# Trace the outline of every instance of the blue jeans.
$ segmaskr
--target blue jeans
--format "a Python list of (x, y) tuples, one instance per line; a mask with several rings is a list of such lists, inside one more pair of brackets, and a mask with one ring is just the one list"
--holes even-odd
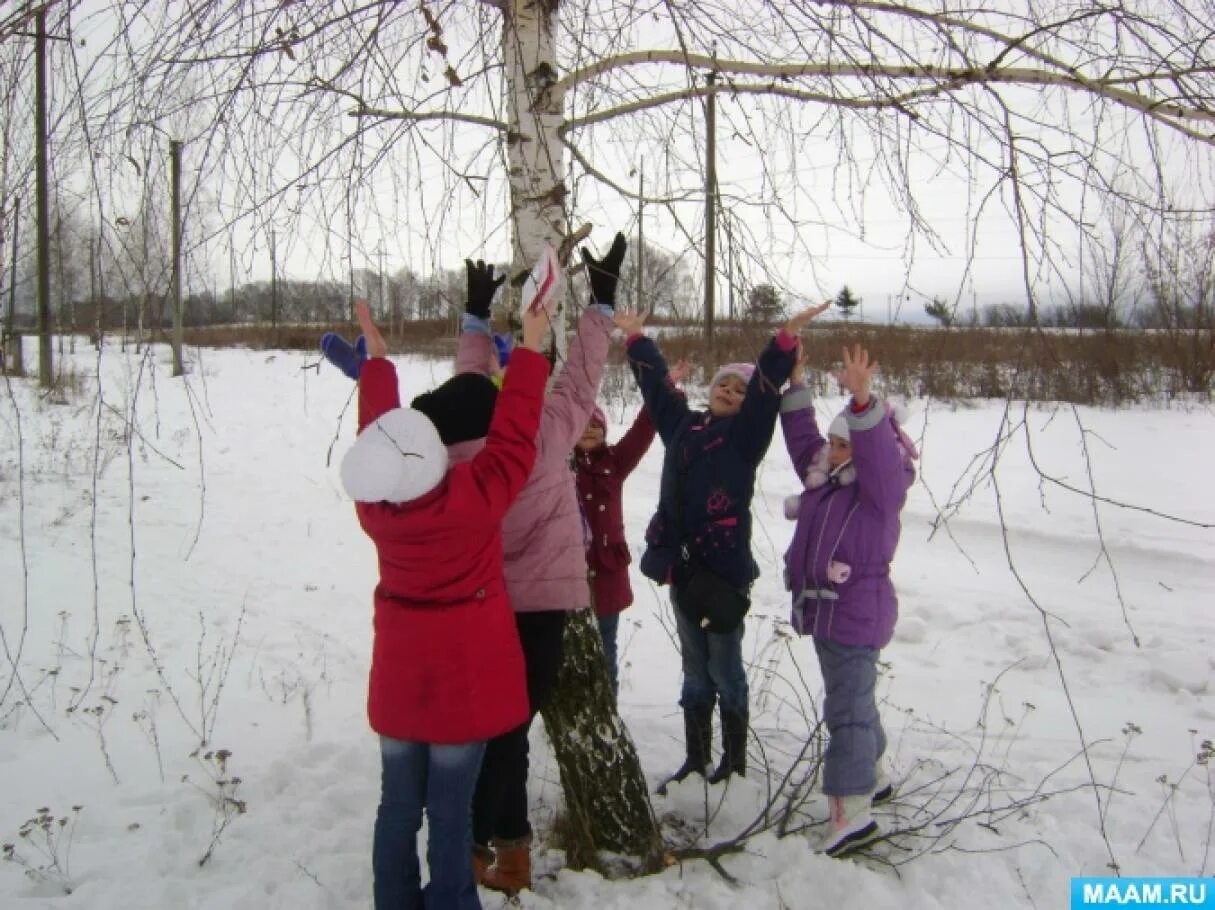
[(824, 682), (825, 693), (823, 713), (829, 736), (824, 762), (823, 792), (830, 796), (848, 796), (872, 793), (875, 787), (877, 762), (886, 749), (886, 739), (876, 704), (875, 692), (878, 651), (868, 647), (848, 646), (816, 638), (814, 642)]
[[(472, 874), (471, 799), (485, 748), (484, 741), (457, 745), (439, 745), (404, 741), (381, 736), (382, 788), (374, 832), (373, 852), (374, 898), (376, 910), (448, 910), (480, 910), (481, 906)], [(425, 890), (421, 888), (417, 838), (425, 808), (428, 824), (427, 856), (430, 878)]]
[(686, 616), (677, 603), (678, 589), (673, 589), (672, 594), (681, 649), (683, 677), (680, 705), (686, 710), (713, 706), (718, 699), (723, 711), (732, 711), (738, 714), (749, 714), (749, 690), (742, 659), (743, 623), (731, 633), (714, 633), (705, 631)]
[(614, 695), (618, 693), (618, 655), (617, 642), (620, 613), (613, 613), (609, 615), (597, 616), (597, 622), (601, 636), (612, 688)]

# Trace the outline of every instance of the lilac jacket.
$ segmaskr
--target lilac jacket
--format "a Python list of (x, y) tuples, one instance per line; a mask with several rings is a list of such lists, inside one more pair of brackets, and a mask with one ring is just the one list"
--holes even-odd
[[(859, 414), (846, 410), (856, 478), (849, 484), (830, 481), (800, 494), (794, 536), (785, 556), (787, 582), (793, 596), (792, 621), (797, 632), (846, 645), (881, 649), (890, 642), (897, 617), (897, 599), (889, 573), (901, 529), (899, 516), (915, 472), (901, 447), (883, 401), (871, 399), (869, 407)], [(817, 453), (827, 442), (816, 424), (810, 390), (801, 385), (792, 385), (781, 399), (781, 419), (786, 445), (799, 478), (805, 478)], [(836, 584), (828, 579), (827, 566), (833, 561), (849, 566), (847, 580)]]
[[(513, 610), (520, 612), (579, 609), (590, 605), (583, 527), (569, 458), (594, 408), (614, 326), (611, 319), (592, 305), (583, 312), (566, 360), (546, 396), (537, 437), (536, 463), (525, 485), (503, 520), (502, 532), (506, 585)], [(495, 346), (487, 329), (470, 320), (460, 334), (455, 371), (488, 373)], [(453, 461), (472, 457), (466, 443), (448, 450)]]

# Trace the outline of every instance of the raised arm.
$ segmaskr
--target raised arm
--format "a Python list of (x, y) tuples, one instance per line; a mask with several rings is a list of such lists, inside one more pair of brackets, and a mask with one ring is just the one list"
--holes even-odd
[(826, 441), (817, 424), (814, 413), (812, 392), (805, 385), (796, 382), (781, 396), (780, 415), (784, 440), (795, 472), (800, 479), (804, 479), (815, 457)]
[(643, 405), (628, 431), (612, 448), (615, 455), (616, 471), (621, 478), (627, 477), (636, 467), (648, 450), (656, 434), (656, 428), (647, 407)]
[(580, 436), (594, 408), (607, 357), (613, 323), (616, 284), (627, 246), (624, 236), (618, 232), (608, 253), (600, 260), (583, 247), (582, 252), (592, 290), (592, 301), (580, 318), (577, 333), (567, 352), (566, 362), (554, 381), (545, 404), (539, 436), (539, 459), (546, 462), (565, 459)]
[(884, 402), (871, 396), (870, 382), (879, 365), (876, 361), (870, 361), (868, 352), (858, 344), (850, 351), (846, 346), (843, 350), (843, 368), (835, 375), (842, 386), (852, 393), (852, 403), (845, 411), (852, 450), (852, 461), (856, 470), (859, 495), (862, 506), (886, 515), (895, 514), (903, 507), (907, 491), (914, 479), (914, 471), (901, 449)]
[(505, 279), (505, 274), (495, 277), (493, 265), (481, 261), (465, 260), (467, 293), (464, 316), (457, 346), (455, 373), (478, 373), (489, 376), (496, 352), (490, 329), (490, 308), (495, 294)]
[(793, 316), (769, 343), (759, 357), (757, 367), (748, 384), (746, 395), (731, 432), (733, 443), (751, 463), (758, 464), (764, 456), (770, 443), (781, 402), (781, 389), (794, 370), (799, 352), (798, 338), (802, 329), (830, 305), (825, 304), (802, 311)]
[(363, 335), (366, 340), (368, 359), (361, 367), (358, 379), (358, 428), (360, 432), (369, 424), (385, 413), (400, 406), (399, 388), (395, 366), (386, 359), (387, 348), (384, 339), (374, 322), (366, 301), (358, 301), (355, 305), (355, 310)]
[(800, 479), (804, 479), (809, 468), (825, 439), (822, 435), (815, 418), (812, 393), (805, 384), (805, 372), (808, 360), (806, 346), (799, 341), (795, 361), (790, 377), (790, 385), (781, 398), (780, 412), (783, 434), (788, 452), (795, 472)]
[(616, 315), (616, 326), (627, 334), (626, 349), (628, 364), (652, 419), (664, 443), (669, 442), (690, 412), (688, 401), (671, 381), (659, 347), (642, 333), (646, 317), (641, 313), (623, 312)]
[(468, 471), (460, 473), (458, 482), (465, 485), (463, 500), (475, 502), (490, 522), (500, 520), (525, 484), (532, 470), (537, 454), (537, 438), (550, 364), (540, 351), (548, 326), (547, 314), (525, 313), (523, 317), (523, 342), (514, 354), (495, 405), (484, 448), (472, 459)]

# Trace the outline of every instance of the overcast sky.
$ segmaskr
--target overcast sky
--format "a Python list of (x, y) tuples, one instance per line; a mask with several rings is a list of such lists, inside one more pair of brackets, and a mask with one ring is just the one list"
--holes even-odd
[[(102, 91), (124, 84), (115, 35), (137, 44), (158, 27), (144, 20), (120, 27), (103, 2), (76, 5), (74, 45), (52, 42), (55, 167), (65, 208), (74, 204), (94, 220), (99, 199), (109, 224), (138, 212), (140, 181), (150, 174), (163, 185), (168, 137), (185, 138), (187, 285), (192, 291), (270, 277), (270, 235), (274, 236), (280, 277), (348, 281), (351, 268), (430, 271), (458, 267), (465, 256), (508, 260), (507, 192), (500, 144), (492, 128), (430, 124), (405, 134), (397, 121), (376, 126), (349, 116), (349, 101), (295, 123), (294, 137), (275, 146), (271, 133), (295, 111), (273, 91), (279, 80), (299, 79), (296, 59), (273, 53), (259, 58), (248, 84), (257, 88), (224, 115), (239, 126), (220, 145), (208, 120), (165, 104), (152, 127), (121, 111), (107, 122), (109, 139), (91, 135), (92, 168), (84, 168), (79, 135), (69, 136), (75, 84), (86, 83), (93, 112), (119, 99)], [(1081, 288), (1087, 256), (1072, 223), (1079, 221), (1098, 231), (1109, 216), (1096, 193), (1085, 194), (1067, 178), (1082, 171), (1074, 148), (1059, 151), (1057, 129), (1067, 126), (1084, 136), (1098, 115), (1079, 102), (1006, 86), (1000, 97), (1025, 117), (1016, 124), (1027, 148), (1057, 161), (1026, 180), (1036, 193), (1053, 193), (1052, 208), (1027, 195), (1026, 223), (1036, 237), (1025, 257), (1021, 253), (1001, 149), (983, 129), (962, 128), (951, 145), (913, 118), (892, 117), (879, 140), (866, 119), (823, 104), (722, 97), (718, 105), (719, 271), (733, 273), (739, 290), (772, 281), (791, 298), (817, 302), (847, 285), (863, 299), (866, 319), (923, 319), (923, 304), (938, 297), (966, 312), (995, 303), (1023, 303), (1029, 288), (1046, 306)], [(645, 238), (702, 272), (704, 100), (698, 99), (572, 131), (577, 148), (610, 180), (632, 189), (644, 169), (647, 194), (678, 196), (684, 201), (645, 207)], [(1169, 143), (1155, 158), (1147, 156), (1133, 118), (1120, 131), (1108, 117), (1090, 163), (1103, 179), (1142, 191), (1156, 170), (1187, 190), (1186, 204), (1211, 210), (1210, 149)], [(468, 82), (458, 90), (460, 113), (500, 117), (500, 70), (475, 75), (498, 56), (497, 13), (480, 4), (444, 10), (444, 37)], [(574, 41), (586, 41), (583, 62), (633, 47), (676, 46), (697, 36), (675, 35), (663, 18), (633, 16), (610, 38), (587, 36), (619, 20), (621, 6), (590, 0), (585, 7), (564, 3), (563, 61)], [(637, 205), (573, 166), (569, 198), (573, 224), (593, 222), (592, 245), (605, 250), (617, 228), (637, 234)], [(668, 65), (629, 70), (615, 85), (578, 87), (567, 109), (582, 112), (688, 82), (688, 72)], [(450, 100), (432, 83), (421, 89), (419, 79), (438, 73), (434, 52), (402, 56), (390, 74), (393, 104), (408, 109), (415, 88), (431, 110)], [(361, 128), (368, 128), (347, 158), (338, 158), (325, 196), (313, 184), (276, 196), (273, 186), (293, 180)], [(9, 39), (2, 51), (26, 59), (13, 110), (14, 123), (28, 123), (30, 40)], [(329, 31), (325, 40), (297, 45), (296, 57), (322, 69), (344, 51), (334, 42), (359, 37)], [(395, 10), (378, 40), (384, 49), (418, 31), (419, 14)], [(184, 101), (223, 91), (201, 75), (170, 84)], [(767, 36), (772, 57), (788, 52), (780, 29)], [(742, 234), (746, 251), (730, 263), (728, 242)], [(343, 184), (342, 165), (363, 173)], [(718, 282), (718, 301), (728, 298), (724, 275)], [(739, 14), (740, 35), (752, 23)], [(239, 118), (242, 104), (258, 117)]]

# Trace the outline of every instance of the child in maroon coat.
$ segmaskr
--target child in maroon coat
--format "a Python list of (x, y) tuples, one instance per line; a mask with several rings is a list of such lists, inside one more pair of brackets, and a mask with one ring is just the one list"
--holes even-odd
[[(606, 416), (597, 406), (576, 446), (574, 457), (578, 500), (582, 509), (588, 539), (586, 555), (592, 597), (614, 694), (618, 691), (618, 629), (620, 613), (634, 603), (628, 568), (632, 561), (625, 535), (623, 517), (623, 483), (647, 452), (656, 434), (656, 429), (644, 405), (630, 428), (615, 445), (606, 445)], [(672, 384), (677, 383), (687, 373), (687, 363), (682, 361), (669, 374)]]
[[(373, 890), (377, 909), (422, 906), (480, 910), (471, 863), (471, 801), (487, 740), (525, 722), (529, 713), (523, 656), (504, 581), (501, 519), (527, 480), (533, 466), (548, 363), (539, 352), (549, 321), (544, 312), (523, 315), (523, 350), (517, 351), (496, 403), (483, 449), (470, 461), (451, 466), (438, 429), (420, 409), (401, 408), (396, 373), (365, 302), (355, 305), (370, 357), (359, 371), (359, 436), (341, 463), (342, 484), (355, 503), (360, 524), (375, 544), (380, 572), (374, 595), (374, 632), (368, 706), (370, 725), (381, 737), (382, 787), (373, 840)], [(429, 822), (428, 855), (430, 879), (423, 896), (416, 842), (424, 810)]]

